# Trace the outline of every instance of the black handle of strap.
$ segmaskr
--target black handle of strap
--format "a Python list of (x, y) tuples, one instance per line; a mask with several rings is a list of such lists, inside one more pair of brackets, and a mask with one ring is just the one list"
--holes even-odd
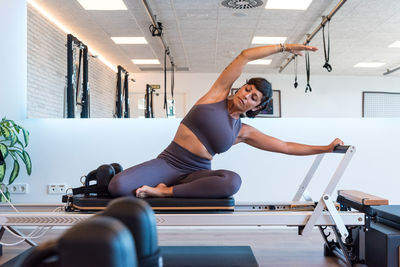
[(347, 151), (351, 146), (349, 145), (346, 146), (342, 145), (337, 145), (333, 148), (335, 149), (331, 152), (336, 153), (346, 153)]
[(310, 85), (310, 62), (309, 53), (308, 50), (305, 54), (306, 71), (307, 75), (307, 83), (305, 91), (307, 93), (308, 91), (312, 92), (312, 89)]
[(92, 193), (97, 193), (99, 192), (99, 188), (98, 188), (97, 184), (95, 185), (85, 186), (74, 188), (72, 188), (72, 191), (73, 195), (77, 195), (84, 194), (86, 195)]
[(323, 25), (322, 28), (323, 42), (324, 50), (325, 64), (322, 66), (329, 72), (333, 71), (332, 70), (332, 66), (329, 64), (330, 48), (330, 31), (329, 27), (330, 19), (327, 19), (328, 29), (327, 39), (327, 43), (326, 45), (325, 34), (325, 26), (327, 25)]

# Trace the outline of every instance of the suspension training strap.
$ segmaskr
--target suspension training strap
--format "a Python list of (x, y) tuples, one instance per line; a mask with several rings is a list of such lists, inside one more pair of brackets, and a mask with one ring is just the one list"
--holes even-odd
[(168, 118), (168, 113), (167, 96), (167, 68), (167, 64), (166, 62), (168, 50), (165, 50), (164, 59), (164, 108), (166, 111), (166, 115)]
[(325, 63), (323, 66), (323, 68), (326, 68), (328, 72), (331, 72), (332, 70), (332, 68), (330, 64), (329, 65), (330, 47), (330, 28), (329, 30), (330, 19), (327, 19), (328, 28), (327, 39), (327, 43), (326, 45), (325, 34), (325, 26), (327, 25), (323, 25), (322, 31), (323, 37), (324, 54), (325, 58)]
[(297, 79), (297, 67), (298, 63), (296, 62), (298, 62), (297, 57), (297, 55), (295, 55), (294, 60), (294, 65), (295, 77), (294, 88), (297, 88), (298, 84)]
[(172, 101), (174, 101), (174, 71), (175, 67), (176, 66), (172, 65), (171, 80), (171, 89)]
[(175, 115), (175, 111), (174, 98), (174, 72), (175, 66), (176, 65), (172, 64), (171, 80), (171, 87), (172, 103), (172, 110), (173, 114), (171, 115)]
[(306, 94), (308, 91), (312, 92), (312, 89), (309, 82), (310, 80), (310, 61), (309, 54), (308, 50), (305, 54), (306, 71), (307, 75), (307, 85), (305, 90)]

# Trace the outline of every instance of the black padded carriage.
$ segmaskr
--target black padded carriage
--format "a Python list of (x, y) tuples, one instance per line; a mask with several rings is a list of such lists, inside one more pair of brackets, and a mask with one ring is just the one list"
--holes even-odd
[[(165, 212), (172, 211), (176, 212), (203, 211), (234, 211), (235, 202), (233, 197), (229, 198), (216, 198), (212, 199), (206, 198), (145, 198), (144, 200), (152, 207), (155, 212)], [(104, 210), (110, 201), (115, 198), (93, 197), (86, 197), (83, 195), (64, 195), (62, 201), (67, 204), (67, 211), (97, 211)]]
[(398, 230), (400, 230), (400, 205), (386, 205), (384, 206), (372, 206), (371, 209), (376, 222), (379, 223), (389, 226)]

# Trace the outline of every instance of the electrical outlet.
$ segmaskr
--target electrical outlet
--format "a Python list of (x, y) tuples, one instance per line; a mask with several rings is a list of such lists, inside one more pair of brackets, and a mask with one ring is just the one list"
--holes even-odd
[(48, 194), (65, 194), (67, 189), (67, 185), (63, 184), (48, 184)]
[(17, 183), (9, 185), (8, 186), (8, 191), (12, 194), (27, 194), (28, 192), (28, 184), (24, 183)]

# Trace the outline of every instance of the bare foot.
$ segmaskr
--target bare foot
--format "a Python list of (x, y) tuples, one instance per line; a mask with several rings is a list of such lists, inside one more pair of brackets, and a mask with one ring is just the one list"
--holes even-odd
[(165, 184), (161, 183), (155, 187), (152, 187), (145, 185), (141, 187), (136, 190), (136, 197), (140, 198), (155, 197), (167, 197), (172, 196), (172, 187), (167, 187)]

